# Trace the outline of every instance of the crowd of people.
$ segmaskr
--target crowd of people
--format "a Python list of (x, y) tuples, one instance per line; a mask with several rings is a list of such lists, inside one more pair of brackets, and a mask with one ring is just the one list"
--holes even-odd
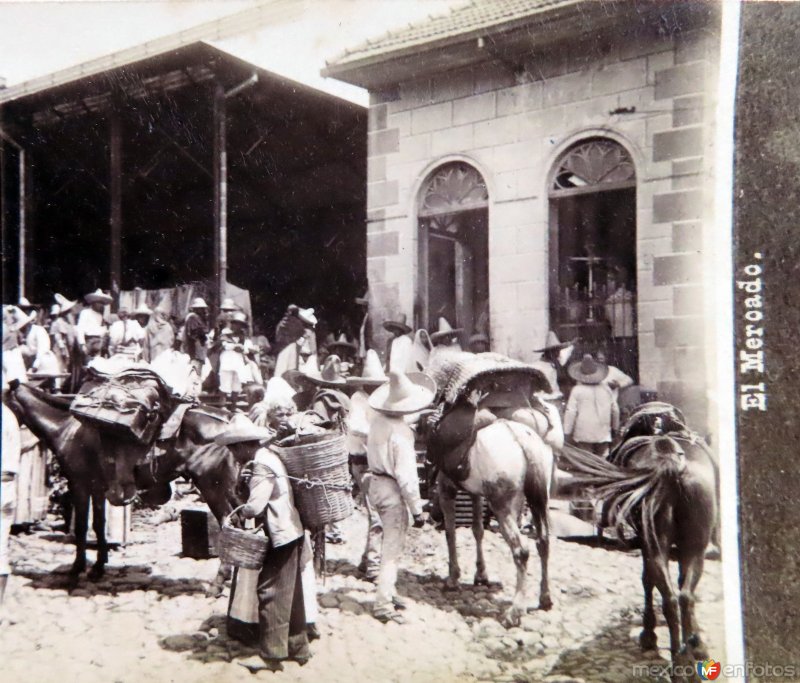
[[(85, 366), (109, 370), (126, 364), (148, 362), (181, 395), (198, 397), (203, 389), (217, 389), (234, 413), (228, 429), (216, 439), (228, 447), (243, 470), (238, 489), (247, 502), (236, 515), (239, 525), (256, 518), (263, 522), (271, 546), (261, 570), (241, 571), (234, 582), (229, 633), (258, 642), (263, 666), (277, 671), (287, 658), (303, 663), (310, 657), (309, 640), (319, 636), (315, 627), (316, 595), (308, 535), (301, 522), (284, 466), (270, 446), (292, 434), (330, 429), (345, 435), (350, 469), (369, 523), (359, 570), (362, 578), (377, 584), (373, 614), (378, 621), (403, 623), (404, 602), (396, 593), (397, 574), (410, 522), (419, 527), (426, 523), (418, 473), (416, 420), (437, 396), (435, 382), (423, 372), (440, 355), (462, 350), (463, 331), (440, 318), (437, 331), (413, 330), (404, 316), (381, 322), (388, 335), (383, 362), (375, 349), (365, 348), (363, 330), (358, 342), (344, 333), (317, 339), (314, 309), (290, 305), (277, 326), (272, 344), (263, 335), (251, 336), (249, 318), (230, 298), (221, 302), (219, 317), (211, 325), (208, 306), (202, 298), (193, 298), (181, 326), (175, 330), (166, 310), (139, 306), (133, 310), (119, 309), (111, 321), (106, 313), (111, 297), (100, 290), (86, 295), (76, 318), (77, 303), (57, 294), (48, 316), (24, 299), (4, 309), (4, 385), (34, 377), (50, 382), (53, 390), (75, 387)], [(607, 364), (600, 348), (572, 360), (577, 341), (561, 342), (551, 331), (535, 365), (547, 380), (548, 387), (537, 397), (554, 405), (563, 419), (565, 432), (576, 445), (598, 455), (605, 455), (620, 424), (619, 392), (633, 384), (633, 379)], [(0, 598), (9, 569), (6, 556), (10, 490), (15, 471), (12, 436), (5, 433), (13, 418), (4, 405), (2, 544), (0, 551)], [(488, 353), (490, 344), (486, 334), (474, 334), (466, 340), (470, 353)], [(248, 586), (257, 606), (243, 604), (242, 592)], [(343, 540), (337, 527), (327, 529), (329, 541)], [(184, 378), (175, 378), (176, 368), (184, 368)]]

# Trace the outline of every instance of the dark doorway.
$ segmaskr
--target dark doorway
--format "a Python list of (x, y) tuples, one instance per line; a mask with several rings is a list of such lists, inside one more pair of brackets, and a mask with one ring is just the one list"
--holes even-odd
[(610, 363), (638, 381), (636, 258), (637, 253), (635, 176), (628, 154), (616, 143), (606, 140), (595, 140), (575, 147), (562, 158), (551, 189), (550, 274), (551, 321), (560, 339), (581, 338), (581, 352), (604, 351)]

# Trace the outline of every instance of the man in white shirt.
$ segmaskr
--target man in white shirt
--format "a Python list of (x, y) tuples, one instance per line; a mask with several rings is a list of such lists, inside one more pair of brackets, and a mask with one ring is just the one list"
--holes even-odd
[[(0, 607), (1, 609), (9, 575), (11, 570), (9, 560), (8, 550), (10, 531), (15, 515), (16, 505), (16, 479), (19, 468), (20, 452), (20, 434), (18, 422), (12, 411), (3, 402), (2, 409), (2, 449), (0, 453), (0, 474), (2, 481), (0, 492)], [(5, 614), (0, 611), (0, 621), (5, 621)]]
[(119, 319), (110, 325), (109, 332), (109, 355), (122, 354), (136, 359), (140, 358), (145, 333), (138, 321), (130, 319), (130, 310), (121, 306), (117, 313)]
[(408, 526), (408, 512), (413, 516), (414, 526), (418, 528), (424, 526), (423, 506), (420, 494), (414, 443), (414, 433), (402, 416), (418, 412), (428, 406), (434, 398), (435, 384), (428, 376), (421, 373), (406, 374), (391, 371), (389, 382), (374, 390), (367, 403), (376, 413), (370, 425), (367, 447), (369, 472), (364, 478), (369, 499), (377, 511), (383, 528), (382, 555), (373, 615), (378, 621), (404, 623), (403, 617), (395, 612), (394, 608), (402, 609), (405, 605), (396, 597), (396, 584), (399, 559), (404, 549)]
[(81, 310), (75, 329), (77, 340), (84, 357), (84, 364), (91, 358), (102, 354), (108, 331), (104, 317), (104, 310), (106, 305), (112, 302), (112, 297), (99, 290), (85, 296), (85, 301), (89, 305)]
[[(615, 401), (618, 401), (620, 390), (626, 389), (634, 384), (634, 380), (618, 368), (611, 365), (607, 365), (608, 373), (602, 383), (606, 385), (610, 390)], [(602, 351), (598, 351), (596, 355), (599, 363), (606, 364), (606, 354)]]
[(607, 455), (614, 431), (619, 430), (619, 408), (608, 387), (602, 383), (607, 375), (607, 366), (594, 360), (590, 354), (586, 354), (581, 361), (573, 362), (568, 368), (568, 373), (577, 383), (571, 391), (564, 416), (564, 433), (571, 436), (574, 444), (578, 447), (603, 457)]

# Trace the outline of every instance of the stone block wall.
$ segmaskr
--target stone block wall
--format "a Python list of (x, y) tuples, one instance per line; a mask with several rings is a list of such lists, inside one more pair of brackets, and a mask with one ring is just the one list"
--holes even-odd
[[(705, 393), (702, 283), (704, 234), (713, 224), (713, 102), (719, 40), (714, 26), (670, 37), (640, 34), (593, 51), (588, 44), (577, 58), (571, 46), (530, 60), (522, 77), (497, 61), (402, 83), (390, 92), (372, 95), (369, 120), (368, 184), (368, 269), (378, 348), (384, 348), (379, 322), (404, 312), (412, 319), (419, 313), (417, 278), (418, 242), (416, 208), (421, 185), (438, 166), (457, 159), (474, 165), (485, 178), (489, 192), (490, 305), (492, 349), (531, 361), (549, 328), (548, 274), (549, 174), (561, 152), (586, 137), (607, 136), (623, 144), (631, 153), (637, 172), (638, 308), (641, 385), (690, 410), (693, 421), (704, 424), (704, 402), (692, 398)], [(636, 108), (631, 114), (611, 114), (619, 108)]]

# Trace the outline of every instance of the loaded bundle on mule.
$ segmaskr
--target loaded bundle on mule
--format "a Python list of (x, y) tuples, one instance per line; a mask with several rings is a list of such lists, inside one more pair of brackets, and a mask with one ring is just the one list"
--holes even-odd
[[(696, 587), (702, 575), (706, 549), (712, 539), (718, 520), (717, 470), (714, 458), (703, 440), (687, 427), (680, 411), (669, 404), (644, 404), (631, 415), (623, 429), (623, 440), (610, 456), (615, 462), (609, 462), (585, 451), (567, 445), (563, 454), (577, 471), (576, 484), (593, 487), (594, 495), (604, 504), (603, 520), (611, 525), (626, 523), (634, 529), (641, 541), (643, 562), (644, 613), (640, 644), (645, 649), (656, 649), (655, 616), (653, 605), (653, 588), (659, 589), (670, 636), (670, 648), (673, 660), (702, 660), (707, 656), (696, 619), (694, 607)], [(677, 596), (669, 572), (669, 558), (673, 547), (677, 552), (679, 575)]]
[(437, 485), (439, 500), (444, 517), (449, 556), (449, 575), (444, 588), (453, 590), (458, 588), (460, 573), (457, 557), (455, 526), (455, 498), (458, 488), (467, 491), (473, 498), (473, 531), (477, 548), (475, 584), (488, 583), (482, 549), (483, 521), (480, 512), (485, 497), (512, 552), (517, 576), (514, 598), (502, 621), (508, 626), (518, 625), (526, 607), (527, 562), (529, 553), (519, 529), (518, 520), (525, 502), (529, 505), (541, 566), (540, 609), (552, 607), (548, 580), (549, 526), (547, 510), (554, 465), (553, 445), (560, 446), (563, 436), (558, 415), (536, 399), (535, 392), (549, 391), (549, 384), (539, 369), (498, 354), (447, 353), (437, 355), (428, 369), (439, 387), (437, 407), (423, 427), (427, 434), (428, 459), (438, 468)]
[(455, 481), (461, 481), (469, 475), (466, 455), (478, 431), (501, 418), (509, 419), (531, 427), (554, 447), (559, 449), (563, 441), (563, 433), (557, 411), (535, 397), (535, 392), (549, 391), (549, 384), (543, 373), (535, 367), (496, 353), (482, 353), (454, 352), (437, 356), (428, 369), (438, 388), (435, 411), (426, 420), (428, 435), (428, 459), (437, 467), (446, 469)]
[(170, 414), (176, 402), (169, 388), (158, 374), (146, 368), (130, 368), (112, 375), (103, 373), (96, 369), (88, 368), (88, 377), (73, 400), (69, 410), (76, 418), (140, 443), (151, 443), (155, 438), (162, 423)]

